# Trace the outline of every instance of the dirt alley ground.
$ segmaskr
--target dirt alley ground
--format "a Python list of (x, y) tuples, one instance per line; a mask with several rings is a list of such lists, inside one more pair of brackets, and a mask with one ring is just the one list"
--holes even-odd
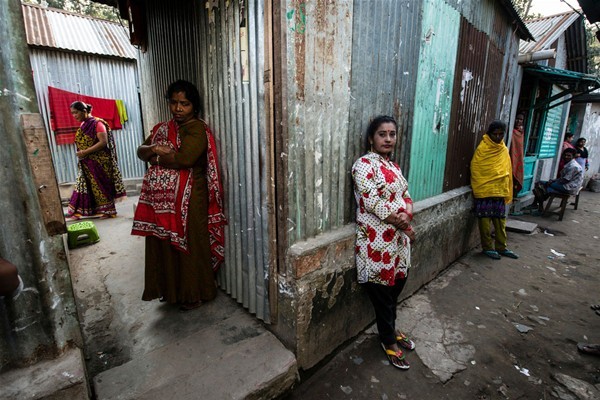
[(331, 357), (317, 370), (304, 374), (302, 382), (284, 399), (428, 399), (600, 399), (600, 357), (580, 354), (575, 346), (579, 342), (600, 343), (600, 317), (589, 306), (600, 303), (599, 267), (600, 263), (600, 193), (583, 191), (577, 211), (569, 204), (563, 221), (558, 221), (556, 216), (542, 218), (529, 215), (510, 218), (539, 224), (534, 234), (509, 233), (509, 247), (522, 257), (516, 260), (504, 258), (498, 262), (483, 256), (478, 248), (458, 260), (427, 286), (399, 304), (397, 326), (412, 336), (418, 348), (406, 355), (412, 367), (406, 372), (389, 366), (372, 327), (357, 337)]

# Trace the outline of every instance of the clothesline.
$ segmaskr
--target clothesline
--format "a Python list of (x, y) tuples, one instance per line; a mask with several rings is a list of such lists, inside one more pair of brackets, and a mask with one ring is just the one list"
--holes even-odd
[(80, 101), (93, 106), (92, 115), (104, 119), (110, 126), (111, 130), (117, 130), (122, 129), (122, 125), (127, 119), (126, 109), (122, 100), (109, 99), (89, 96), (60, 89), (49, 86), (48, 91), (51, 129), (55, 134), (56, 143), (60, 145), (71, 144), (74, 142), (75, 133), (79, 127), (79, 123), (72, 116), (70, 110), (70, 105), (75, 101)]

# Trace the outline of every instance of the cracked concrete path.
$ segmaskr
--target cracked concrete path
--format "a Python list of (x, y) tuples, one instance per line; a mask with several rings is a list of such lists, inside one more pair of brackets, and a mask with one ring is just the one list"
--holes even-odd
[(600, 193), (582, 192), (578, 210), (568, 209), (563, 221), (526, 215), (518, 218), (523, 221), (537, 223), (540, 227), (531, 234), (509, 232), (509, 247), (522, 256), (516, 260), (504, 258), (498, 261), (485, 258), (477, 248), (456, 261), (431, 282), (398, 305), (397, 327), (415, 340), (417, 348), (405, 354), (412, 367), (407, 372), (391, 367), (380, 347), (375, 326), (369, 328), (350, 343), (341, 347), (320, 369), (303, 373), (301, 382), (286, 399), (290, 400), (311, 398), (350, 399), (521, 399), (600, 400), (600, 357), (578, 353), (577, 342), (600, 343), (600, 318), (589, 306), (600, 302)]

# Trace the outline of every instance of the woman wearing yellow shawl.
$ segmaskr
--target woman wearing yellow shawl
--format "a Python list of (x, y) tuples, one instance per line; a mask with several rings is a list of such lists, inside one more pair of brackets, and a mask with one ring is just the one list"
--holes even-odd
[[(483, 253), (493, 259), (498, 260), (503, 256), (515, 259), (519, 256), (507, 248), (506, 221), (506, 204), (511, 203), (513, 186), (511, 161), (508, 150), (503, 140), (507, 125), (503, 122), (495, 119), (489, 126), (487, 131), (477, 148), (471, 162), (471, 183), (474, 199), (474, 210), (476, 217), (477, 215)], [(491, 236), (491, 227), (493, 223), (495, 233), (495, 244)]]

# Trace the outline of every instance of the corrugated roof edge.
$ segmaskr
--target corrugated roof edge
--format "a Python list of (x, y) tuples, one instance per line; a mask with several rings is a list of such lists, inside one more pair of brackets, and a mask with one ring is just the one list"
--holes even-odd
[[(63, 51), (68, 51), (134, 60), (137, 59), (137, 50), (129, 41), (129, 35), (127, 27), (113, 21), (92, 17), (54, 8), (25, 3), (22, 3), (24, 21), (26, 28), (26, 33), (28, 45), (36, 47), (59, 49)], [(100, 46), (99, 48), (90, 48), (83, 50), (79, 48), (73, 48), (60, 39), (65, 33), (61, 27), (53, 26), (46, 16), (50, 13), (55, 15), (60, 14), (69, 19), (73, 18), (90, 24)], [(36, 18), (36, 15), (44, 15), (45, 18)]]
[(513, 23), (516, 24), (517, 31), (519, 35), (520, 39), (528, 41), (535, 41), (535, 39), (529, 31), (526, 26), (526, 25), (517, 12), (513, 5), (511, 0), (501, 0), (501, 3), (511, 18), (513, 18)]

